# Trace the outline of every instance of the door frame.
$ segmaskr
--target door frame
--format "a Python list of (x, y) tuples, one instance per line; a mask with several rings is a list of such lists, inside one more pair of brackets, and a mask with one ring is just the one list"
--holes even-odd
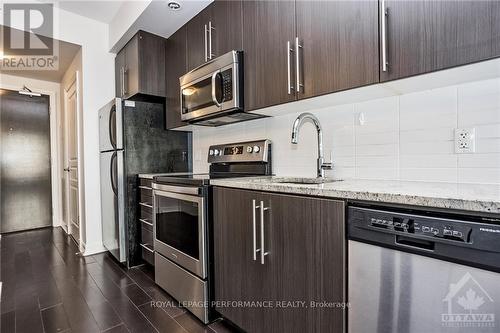
[[(62, 158), (61, 158), (63, 166), (62, 165), (63, 170), (67, 161), (65, 159), (68, 154), (68, 147), (66, 139), (68, 136), (68, 126), (66, 113), (68, 109), (68, 100), (70, 89), (71, 91), (74, 86), (76, 103), (76, 122), (75, 126), (76, 130), (77, 156), (77, 163), (78, 173), (77, 177), (78, 181), (78, 204), (79, 226), (79, 233), (78, 237), (79, 241), (79, 248), (80, 252), (84, 252), (85, 248), (85, 243), (83, 239), (82, 233), (85, 226), (84, 203), (84, 194), (83, 189), (84, 185), (83, 180), (83, 162), (82, 155), (83, 151), (82, 138), (82, 118), (80, 106), (80, 89), (79, 72), (77, 69), (73, 74), (65, 87), (63, 87), (63, 101), (64, 105), (63, 109), (64, 115), (61, 134), (63, 137), (61, 150)], [(67, 211), (63, 221), (65, 224), (65, 230), (69, 235), (71, 232), (71, 223), (69, 217), (70, 212), (69, 209), (69, 177), (67, 174), (65, 184), (60, 184), (66, 188), (66, 198), (61, 198), (61, 205), (64, 199), (66, 202)], [(61, 218), (62, 216), (62, 204), (61, 206)]]
[(27, 86), (34, 92), (49, 96), (49, 115), (50, 149), (51, 177), (52, 214), (52, 227), (62, 226), (62, 198), (60, 189), (62, 185), (60, 178), (61, 166), (59, 157), (61, 152), (58, 140), (59, 137), (58, 132), (58, 112), (59, 114), (58, 106), (60, 106), (58, 99), (60, 92), (56, 90), (47, 90), (47, 87), (41, 87), (39, 82), (42, 81), (15, 76), (9, 76), (14, 79), (15, 79), (16, 83), (12, 82), (4, 82), (6, 81), (10, 81), (10, 78), (0, 80), (0, 88), (3, 89), (15, 91), (19, 91), (23, 89), (23, 85)]

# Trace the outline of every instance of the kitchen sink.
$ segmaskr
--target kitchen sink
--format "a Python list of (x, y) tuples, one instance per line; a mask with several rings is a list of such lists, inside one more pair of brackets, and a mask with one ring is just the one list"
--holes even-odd
[(291, 184), (320, 184), (331, 183), (341, 181), (340, 179), (330, 178), (311, 178), (292, 177), (288, 177), (287, 178), (283, 178), (273, 179), (271, 183)]

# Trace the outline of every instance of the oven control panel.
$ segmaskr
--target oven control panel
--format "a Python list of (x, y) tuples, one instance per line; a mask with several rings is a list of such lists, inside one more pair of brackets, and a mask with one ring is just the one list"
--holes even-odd
[(271, 140), (260, 140), (258, 141), (252, 141), (228, 144), (214, 145), (209, 147), (208, 156), (208, 162), (213, 163), (247, 162), (268, 162), (269, 152), (271, 145)]

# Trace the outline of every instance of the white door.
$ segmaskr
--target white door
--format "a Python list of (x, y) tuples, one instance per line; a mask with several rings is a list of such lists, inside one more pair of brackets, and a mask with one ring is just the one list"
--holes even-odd
[(64, 208), (63, 208), (67, 232), (71, 235), (78, 244), (80, 243), (80, 227), (79, 204), (78, 164), (78, 144), (77, 101), (76, 77), (74, 82), (65, 90), (65, 134), (64, 138), (65, 154), (64, 163), (65, 167), (64, 177), (65, 191), (63, 192), (65, 196), (64, 201)]

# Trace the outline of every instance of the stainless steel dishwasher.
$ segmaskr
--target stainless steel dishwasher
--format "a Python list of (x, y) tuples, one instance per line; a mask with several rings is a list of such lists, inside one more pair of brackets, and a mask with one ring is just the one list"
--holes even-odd
[(448, 332), (465, 333), (500, 332), (500, 220), (495, 218), (479, 218), (472, 220), (462, 218), (396, 211), (358, 207), (348, 207), (348, 331), (352, 333), (423, 333)]

